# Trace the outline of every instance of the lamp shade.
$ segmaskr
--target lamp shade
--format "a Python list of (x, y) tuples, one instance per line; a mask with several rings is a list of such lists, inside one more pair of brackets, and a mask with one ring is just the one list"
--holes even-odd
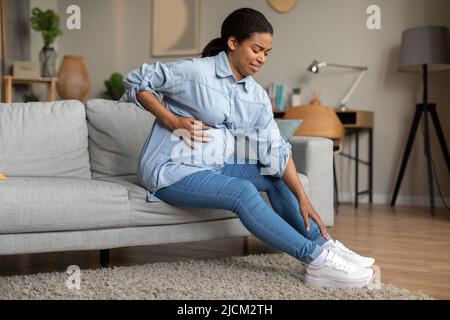
[(438, 71), (448, 69), (450, 69), (450, 33), (448, 28), (443, 26), (424, 26), (405, 30), (402, 35), (401, 47), (400, 52), (399, 71), (406, 72), (421, 72), (424, 64), (428, 65), (428, 71)]
[(343, 140), (345, 134), (343, 125), (336, 113), (332, 108), (321, 104), (316, 95), (314, 95), (310, 105), (295, 106), (288, 109), (282, 119), (302, 119), (303, 122), (299, 129), (295, 131), (294, 136), (313, 136), (324, 137), (332, 139)]

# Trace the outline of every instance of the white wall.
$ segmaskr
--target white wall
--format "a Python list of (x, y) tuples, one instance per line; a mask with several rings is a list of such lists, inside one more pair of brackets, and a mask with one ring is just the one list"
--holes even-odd
[(64, 24), (65, 36), (60, 39), (61, 49), (62, 54), (71, 54), (82, 55), (86, 60), (92, 84), (90, 98), (100, 96), (106, 89), (103, 83), (115, 71), (125, 74), (132, 69), (137, 67), (144, 62), (149, 62), (150, 40), (150, 0), (97, 0), (93, 1), (83, 0), (79, 1), (63, 0), (58, 2), (60, 15), (67, 16), (66, 11), (67, 6), (73, 4), (79, 5), (81, 9), (81, 30), (67, 30)]
[[(373, 111), (375, 115), (374, 144), (374, 200), (378, 202), (388, 202), (393, 191), (393, 186), (415, 109), (415, 103), (420, 100), (421, 83), (419, 74), (407, 74), (396, 72), (402, 30), (407, 28), (428, 24), (438, 24), (450, 26), (450, 1), (443, 0), (299, 0), (294, 10), (286, 14), (281, 14), (272, 10), (265, 0), (202, 0), (202, 45), (218, 36), (223, 19), (233, 10), (245, 6), (253, 7), (263, 12), (274, 27), (273, 51), (266, 66), (255, 78), (263, 87), (273, 81), (285, 83), (289, 87), (300, 85), (303, 90), (303, 101), (309, 102), (312, 90), (320, 90), (322, 103), (333, 107), (337, 105), (356, 75), (350, 71), (329, 68), (317, 75), (309, 74), (306, 69), (313, 59), (345, 64), (368, 65), (369, 71), (348, 105), (353, 108)], [(105, 90), (103, 82), (113, 72), (117, 71), (125, 74), (142, 63), (155, 61), (150, 56), (150, 0), (59, 0), (58, 5), (59, 14), (64, 18), (66, 7), (71, 4), (78, 4), (82, 11), (82, 29), (78, 31), (66, 30), (63, 22), (65, 35), (59, 39), (59, 54), (79, 54), (84, 56), (88, 66), (92, 84), (91, 98), (97, 97)], [(418, 134), (397, 203), (422, 201), (427, 198), (428, 192), (425, 158), (423, 152), (423, 138)], [(449, 72), (432, 74), (430, 80), (430, 99), (438, 103), (438, 110), (447, 141), (450, 137), (449, 117), (450, 113)], [(338, 156), (337, 163), (339, 190), (344, 196), (351, 193), (354, 187), (353, 162)], [(447, 170), (434, 132), (432, 132), (432, 151), (444, 196), (450, 197), (450, 183)], [(366, 28), (366, 8), (371, 4), (378, 4), (382, 11), (382, 30), (371, 31)], [(360, 189), (364, 188), (367, 182), (365, 167), (361, 165), (360, 176)], [(363, 136), (360, 146), (366, 158), (367, 139)], [(353, 152), (353, 141), (349, 139), (346, 152)]]

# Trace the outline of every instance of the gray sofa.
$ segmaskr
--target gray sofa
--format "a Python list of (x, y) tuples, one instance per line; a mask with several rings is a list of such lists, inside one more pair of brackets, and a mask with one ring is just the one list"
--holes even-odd
[[(137, 166), (140, 152), (155, 120), (153, 115), (129, 103), (119, 103), (114, 101), (96, 99), (87, 101), (86, 106), (76, 100), (45, 102), (0, 104), (0, 172), (7, 176), (7, 180), (0, 182), (0, 255), (81, 250), (101, 250), (102, 265), (107, 265), (110, 248), (137, 246), (206, 240), (251, 235), (233, 212), (219, 209), (203, 209), (172, 206), (163, 202), (146, 202), (146, 190), (139, 185), (137, 177)], [(324, 138), (306, 137), (293, 137), (290, 141), (293, 147), (293, 156), (302, 182), (313, 204), (327, 226), (333, 226), (333, 194), (332, 141)], [(266, 195), (262, 191), (263, 198), (269, 203)]]

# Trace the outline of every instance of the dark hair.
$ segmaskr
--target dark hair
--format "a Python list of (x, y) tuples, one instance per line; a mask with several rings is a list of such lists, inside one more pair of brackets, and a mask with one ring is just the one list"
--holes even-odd
[(250, 8), (242, 8), (234, 11), (226, 18), (222, 24), (221, 31), (221, 37), (210, 41), (206, 47), (203, 50), (201, 57), (215, 56), (222, 51), (225, 51), (229, 48), (227, 43), (230, 36), (235, 36), (239, 43), (246, 39), (251, 37), (253, 33), (269, 33), (273, 35), (273, 30), (272, 26), (261, 12)]

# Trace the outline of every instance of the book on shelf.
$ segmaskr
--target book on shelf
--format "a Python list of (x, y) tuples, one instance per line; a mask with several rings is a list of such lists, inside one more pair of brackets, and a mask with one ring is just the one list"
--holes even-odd
[(284, 84), (272, 83), (267, 88), (267, 92), (272, 105), (272, 111), (275, 112), (281, 112), (285, 110), (285, 101), (286, 101), (285, 97), (286, 91), (285, 86)]

